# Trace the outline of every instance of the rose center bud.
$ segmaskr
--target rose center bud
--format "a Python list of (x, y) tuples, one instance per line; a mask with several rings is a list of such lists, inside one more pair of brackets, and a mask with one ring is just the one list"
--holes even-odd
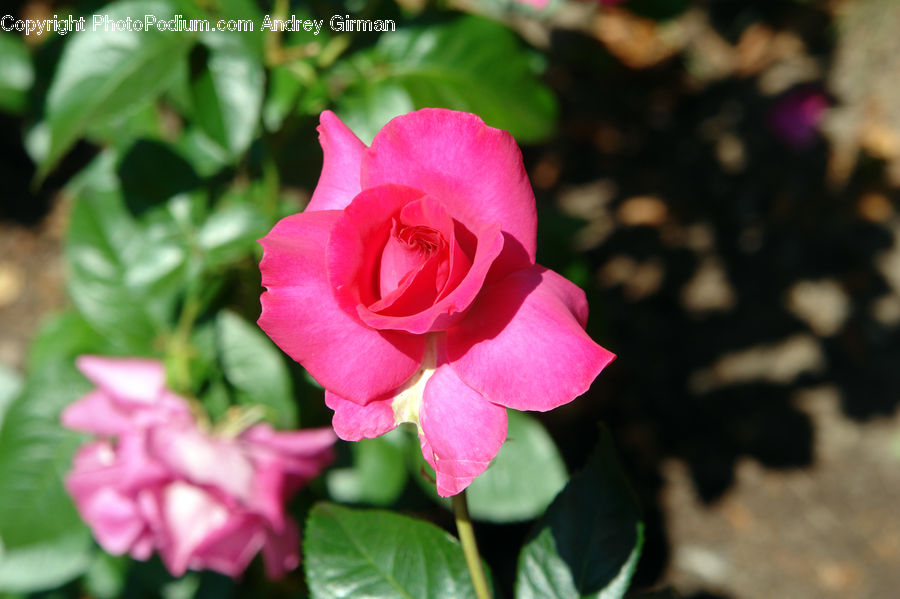
[(381, 297), (367, 306), (370, 311), (387, 316), (405, 316), (426, 310), (455, 287), (468, 269), (470, 263), (459, 248), (455, 238), (454, 222), (440, 203), (430, 197), (408, 203), (391, 221), (390, 232), (381, 251), (378, 269), (378, 289)]
[(408, 245), (410, 249), (417, 250), (427, 257), (447, 245), (446, 242), (438, 231), (430, 227), (418, 225), (420, 226), (409, 226), (401, 227), (397, 238)]
[(427, 225), (405, 225), (394, 220), (390, 236), (381, 255), (380, 284), (381, 299), (370, 305), (370, 310), (384, 314), (410, 314), (426, 308), (433, 303), (447, 281), (449, 269), (447, 242), (439, 231)]

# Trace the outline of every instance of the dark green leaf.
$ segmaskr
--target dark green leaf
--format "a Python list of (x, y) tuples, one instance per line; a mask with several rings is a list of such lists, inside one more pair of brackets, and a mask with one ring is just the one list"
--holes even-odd
[(609, 436), (604, 430), (600, 443), (583, 471), (575, 475), (549, 508), (520, 553), (516, 585), (516, 599), (621, 599), (627, 590), (642, 547), (643, 528), (636, 503), (615, 457), (613, 445)]
[(282, 428), (295, 428), (297, 423), (297, 411), (289, 373), (279, 350), (262, 332), (256, 325), (247, 322), (233, 312), (221, 311), (216, 320), (221, 366), (226, 379), (238, 392), (237, 399), (242, 403), (263, 405), (267, 408), (266, 418)]
[(31, 58), (26, 48), (22, 36), (3, 32), (0, 35), (0, 79), (0, 111), (4, 111), (18, 114), (24, 110), (28, 91), (31, 87), (34, 80), (34, 71)]
[(332, 86), (337, 89), (337, 111), (347, 124), (367, 143), (390, 118), (414, 109), (426, 107), (444, 107), (478, 114), (489, 125), (507, 130), (522, 142), (540, 140), (552, 130), (555, 117), (555, 103), (552, 92), (537, 79), (534, 61), (508, 28), (483, 18), (465, 17), (446, 24), (404, 29), (382, 35), (372, 50), (356, 53), (336, 68), (331, 79)]
[(168, 144), (156, 140), (142, 139), (131, 145), (122, 157), (117, 166), (116, 171), (124, 198), (131, 212), (139, 215), (156, 206), (163, 204), (175, 196), (195, 190), (199, 182), (198, 176), (190, 164)]
[(312, 597), (318, 599), (375, 597), (417, 599), (474, 598), (475, 594), (467, 570), (463, 553), (458, 541), (442, 530), (430, 524), (388, 512), (373, 510), (356, 510), (329, 504), (317, 504), (310, 512), (304, 535), (305, 570)]
[(192, 92), (195, 120), (206, 135), (224, 149), (233, 161), (239, 158), (250, 145), (259, 123), (264, 85), (264, 73), (260, 60), (242, 40), (239, 33), (212, 32), (201, 37), (205, 51), (201, 55), (206, 61), (192, 85)]
[[(171, 66), (180, 61), (194, 40), (193, 34), (182, 32), (160, 32), (154, 27), (144, 31), (104, 31), (102, 27), (95, 29), (88, 27), (86, 31), (74, 34), (64, 50), (48, 92), (46, 109), (50, 133), (49, 147), (39, 170), (39, 176), (45, 176), (88, 127), (134, 112), (155, 99), (174, 81), (173, 76), (178, 71)], [(111, 3), (97, 11), (97, 15), (107, 15), (111, 21), (128, 18), (144, 21), (145, 15), (152, 15), (161, 20), (171, 19), (174, 13), (172, 5), (164, 0), (139, 0)]]
[[(496, 522), (511, 522), (531, 519), (541, 515), (567, 482), (567, 475), (565, 465), (552, 439), (541, 424), (534, 418), (521, 412), (508, 410), (509, 419), (507, 440), (487, 470), (474, 481), (467, 489), (470, 515), (475, 519)], [(450, 501), (437, 495), (434, 484), (420, 476), (416, 476), (430, 496), (449, 509)], [(418, 454), (413, 466), (418, 473), (422, 467), (433, 480), (434, 472), (421, 456), (421, 452), (417, 444), (410, 450)]]
[(405, 431), (396, 429), (375, 439), (365, 439), (351, 444), (353, 459), (353, 467), (332, 469), (328, 471), (326, 480), (329, 494), (333, 499), (345, 503), (362, 503), (380, 506), (389, 506), (401, 495), (407, 482), (406, 455), (409, 440)]
[(0, 536), (4, 551), (0, 559), (0, 589), (27, 591), (53, 587), (81, 573), (88, 565), (92, 549), (89, 532), (82, 523), (62, 485), (62, 476), (69, 469), (72, 455), (82, 436), (63, 429), (59, 423), (59, 414), (66, 405), (90, 389), (90, 383), (75, 369), (74, 359), (78, 354), (102, 352), (106, 347), (104, 339), (97, 335), (78, 315), (66, 314), (50, 323), (36, 338), (29, 359), (30, 368), (25, 390), (10, 406), (0, 432), (0, 478), (3, 482), (3, 491), (0, 495)]

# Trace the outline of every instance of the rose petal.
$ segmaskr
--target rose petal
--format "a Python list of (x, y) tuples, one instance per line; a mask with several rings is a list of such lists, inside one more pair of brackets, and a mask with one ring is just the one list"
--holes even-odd
[(229, 518), (228, 509), (210, 494), (200, 488), (181, 481), (175, 481), (162, 490), (161, 503), (167, 542), (160, 548), (163, 560), (170, 572), (175, 576), (182, 576), (190, 566), (195, 549), (202, 544), (209, 535), (226, 524)]
[(109, 553), (120, 555), (125, 554), (144, 532), (145, 526), (139, 516), (139, 509), (133, 498), (117, 486), (122, 473), (115, 460), (115, 451), (109, 443), (100, 441), (84, 445), (75, 455), (73, 469), (65, 478), (65, 485), (83, 519), (89, 524), (96, 539)]
[(67, 428), (74, 430), (93, 433), (99, 435), (116, 435), (132, 429), (132, 420), (128, 412), (122, 410), (119, 404), (111, 400), (108, 393), (99, 389), (94, 389), (66, 407), (61, 414), (61, 423)]
[(430, 256), (424, 252), (402, 241), (397, 238), (397, 230), (399, 225), (395, 222), (392, 228), (391, 234), (380, 256), (379, 277), (379, 287), (381, 299), (376, 304), (384, 302), (386, 297), (401, 290), (403, 286), (408, 286), (412, 278), (423, 269), (426, 263), (430, 261)]
[(115, 399), (132, 403), (136, 402), (149, 403), (153, 402), (165, 387), (165, 371), (160, 361), (128, 358), (112, 358), (100, 356), (83, 355), (76, 358), (76, 366), (91, 382), (112, 394)]
[(453, 367), (463, 381), (480, 392), (492, 402), (518, 410), (546, 411), (568, 402), (587, 391), (595, 377), (615, 356), (591, 340), (582, 327), (587, 304), (582, 291), (573, 284), (551, 270), (537, 265), (529, 269), (516, 273), (485, 289), (459, 326), (447, 332), (447, 352)]
[(261, 296), (262, 312), (258, 324), (282, 350), (299, 362), (325, 387), (352, 401), (363, 403), (402, 384), (418, 367), (424, 352), (423, 339), (401, 333), (375, 331), (361, 324), (338, 306), (326, 274), (325, 253), (331, 228), (342, 215), (334, 210), (293, 215), (280, 221), (262, 241), (264, 256), (261, 264), (262, 284), (269, 289)]
[(193, 569), (210, 569), (234, 578), (240, 576), (246, 569), (254, 557), (265, 545), (268, 534), (260, 519), (248, 514), (232, 514), (226, 523), (206, 536), (202, 542), (195, 547), (189, 566)]
[(323, 152), (323, 165), (320, 177), (306, 211), (343, 210), (361, 190), (360, 183), (361, 162), (366, 146), (332, 111), (325, 111), (320, 115), (319, 139)]
[(433, 108), (416, 111), (393, 119), (378, 132), (362, 157), (362, 188), (388, 183), (402, 184), (421, 190), (444, 204), (453, 217), (471, 231), (477, 231), (486, 223), (501, 222), (506, 243), (495, 267), (498, 276), (532, 265), (535, 259), (537, 222), (534, 195), (523, 164), (521, 153), (513, 137), (507, 132), (487, 126), (477, 115)]
[(263, 548), (263, 554), (267, 576), (271, 579), (279, 579), (287, 572), (296, 569), (300, 563), (299, 548), (300, 543), (299, 534), (295, 524), (289, 520), (281, 533), (270, 532)]
[(242, 433), (240, 437), (241, 441), (252, 446), (263, 447), (276, 453), (284, 459), (301, 459), (306, 462), (316, 465), (320, 470), (329, 464), (333, 457), (332, 449), (336, 439), (334, 432), (327, 427), (289, 431), (277, 431), (264, 422), (253, 426)]
[(110, 487), (105, 487), (99, 489), (79, 505), (79, 511), (82, 517), (90, 526), (95, 539), (108, 553), (115, 555), (124, 555), (139, 538), (144, 530), (144, 523), (137, 517), (138, 511), (135, 502), (129, 497)]
[(445, 364), (437, 368), (426, 384), (420, 418), (423, 435), (421, 439), (423, 455), (435, 470), (437, 477), (437, 488), (439, 495), (446, 497), (459, 493), (487, 468), (506, 439), (507, 427), (506, 409), (490, 402), (460, 380), (452, 368)]
[(150, 432), (149, 443), (152, 455), (163, 463), (175, 474), (185, 478), (192, 483), (214, 487), (247, 504), (254, 492), (254, 468), (250, 459), (239, 445), (233, 441), (215, 438), (202, 433), (192, 425), (180, 426), (158, 427)]
[(368, 306), (367, 311), (386, 315), (403, 317), (410, 314), (416, 314), (432, 306), (437, 296), (438, 290), (435, 285), (441, 263), (441, 258), (447, 256), (434, 255), (421, 264), (412, 272), (407, 273), (407, 278), (401, 281), (399, 286), (380, 300)]
[(129, 495), (137, 493), (141, 488), (159, 484), (171, 478), (170, 473), (160, 464), (154, 461), (146, 454), (143, 435), (125, 435), (119, 439), (115, 447), (106, 441), (88, 443), (76, 453), (72, 470), (66, 479), (67, 490), (76, 500), (80, 497), (92, 494), (102, 487), (114, 487), (119, 491)]
[(386, 433), (396, 427), (392, 405), (392, 396), (385, 399), (377, 399), (363, 406), (340, 397), (326, 389), (325, 396), (325, 404), (335, 412), (332, 422), (336, 434), (342, 439), (348, 441), (358, 441), (364, 438), (374, 438)]

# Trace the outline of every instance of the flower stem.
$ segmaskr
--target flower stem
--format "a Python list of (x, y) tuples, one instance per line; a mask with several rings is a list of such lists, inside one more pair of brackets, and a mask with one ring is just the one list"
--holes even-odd
[(483, 570), (471, 520), (469, 515), (465, 489), (451, 498), (458, 534), (464, 553), (470, 576), (478, 599), (491, 599), (492, 595)]

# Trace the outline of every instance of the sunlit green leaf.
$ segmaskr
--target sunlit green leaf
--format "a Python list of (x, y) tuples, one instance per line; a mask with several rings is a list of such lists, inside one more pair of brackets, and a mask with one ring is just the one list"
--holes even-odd
[(69, 469), (72, 455), (81, 440), (81, 435), (63, 429), (59, 423), (60, 412), (68, 404), (90, 389), (90, 384), (75, 368), (74, 359), (78, 354), (103, 352), (107, 343), (76, 314), (66, 314), (49, 323), (36, 337), (29, 359), (29, 373), (24, 391), (9, 407), (0, 432), (0, 478), (3, 482), (3, 491), (0, 495), (0, 540), (2, 547), (0, 558), (0, 589), (26, 591), (53, 587), (81, 573), (87, 566), (93, 551), (88, 530), (82, 523), (62, 485), (62, 476)]
[(198, 232), (197, 239), (199, 246), (204, 250), (206, 262), (213, 267), (229, 263), (229, 262), (252, 253), (257, 247), (256, 241), (267, 233), (272, 224), (261, 212), (256, 205), (245, 202), (234, 202), (217, 207), (201, 226)]
[(13, 33), (0, 32), (0, 86), (0, 111), (19, 113), (25, 109), (27, 94), (34, 80), (34, 72), (31, 57), (26, 48), (22, 37)]
[(104, 334), (123, 351), (140, 354), (146, 353), (154, 347), (154, 340), (174, 326), (175, 308), (185, 282), (187, 250), (179, 229), (174, 220), (157, 219), (144, 225), (130, 211), (112, 167), (113, 156), (103, 155), (84, 174), (75, 187), (76, 199), (65, 249), (66, 261), (69, 269), (68, 290), (77, 308), (96, 329)]
[[(50, 135), (49, 147), (39, 170), (41, 176), (46, 175), (88, 127), (135, 112), (159, 96), (173, 81), (173, 74), (178, 74), (172, 65), (180, 61), (194, 41), (193, 34), (186, 32), (161, 32), (152, 27), (147, 30), (106, 30), (101, 26), (73, 34), (64, 49), (47, 96), (46, 109)], [(146, 14), (162, 20), (171, 19), (174, 13), (172, 5), (164, 0), (135, 0), (110, 4), (98, 10), (97, 14), (108, 16), (111, 21), (129, 18), (144, 21)]]
[(195, 120), (206, 135), (224, 149), (233, 160), (238, 158), (250, 145), (259, 123), (264, 85), (264, 72), (258, 57), (241, 40), (240, 33), (213, 32), (202, 36), (203, 47), (197, 49), (205, 60), (192, 84), (192, 92)]
[(263, 405), (267, 408), (266, 418), (282, 428), (294, 428), (297, 422), (297, 411), (290, 376), (281, 353), (256, 325), (249, 323), (233, 312), (221, 311), (216, 320), (221, 366), (226, 379), (238, 392), (237, 399), (243, 403)]
[(411, 28), (400, 28), (395, 32), (383, 34), (371, 50), (355, 53), (336, 67), (330, 78), (335, 93), (338, 114), (367, 143), (390, 118), (414, 109), (426, 107), (442, 107), (476, 113), (489, 125), (507, 130), (522, 142), (540, 140), (552, 130), (555, 117), (555, 100), (549, 89), (538, 80), (534, 60), (508, 28), (483, 18), (465, 17), (448, 23)]
[(463, 599), (475, 597), (462, 550), (457, 540), (434, 525), (385, 511), (351, 509), (329, 504), (317, 504), (310, 513), (304, 535), (304, 564), (311, 594), (314, 599), (326, 599), (372, 597), (397, 597), (409, 599)]
[(5, 366), (0, 365), (0, 426), (2, 426), (3, 416), (8, 406), (16, 397), (21, 390), (23, 385), (22, 377), (19, 373)]

